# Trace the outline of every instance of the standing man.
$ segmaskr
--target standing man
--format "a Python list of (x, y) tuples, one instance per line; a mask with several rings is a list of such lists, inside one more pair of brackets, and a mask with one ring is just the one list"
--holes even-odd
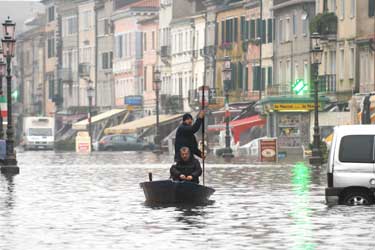
[(194, 124), (193, 123), (193, 118), (191, 114), (187, 113), (183, 115), (183, 120), (182, 124), (178, 127), (176, 134), (175, 143), (175, 161), (179, 160), (180, 158), (180, 149), (184, 147), (188, 147), (190, 150), (191, 154), (195, 155), (201, 158), (205, 157), (203, 153), (199, 150), (197, 141), (194, 134), (199, 131), (200, 128), (205, 115), (205, 111), (200, 111), (200, 112)]

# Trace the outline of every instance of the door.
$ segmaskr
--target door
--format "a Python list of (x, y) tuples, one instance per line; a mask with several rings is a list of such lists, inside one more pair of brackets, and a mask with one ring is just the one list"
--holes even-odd
[(124, 141), (123, 136), (119, 135), (117, 135), (112, 138), (113, 149), (117, 151), (122, 150), (123, 150), (124, 146)]
[(132, 136), (128, 136), (127, 139), (129, 150), (136, 151), (137, 151), (141, 149), (141, 143), (138, 142), (137, 138)]
[(334, 186), (337, 187), (359, 186), (366, 187), (371, 187), (370, 181), (375, 178), (374, 167), (374, 135), (348, 135), (342, 137), (338, 146), (339, 146), (335, 156), (334, 171)]

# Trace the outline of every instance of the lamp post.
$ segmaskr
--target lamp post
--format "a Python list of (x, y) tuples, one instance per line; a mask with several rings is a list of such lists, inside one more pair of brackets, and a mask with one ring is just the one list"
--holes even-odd
[(313, 141), (312, 156), (310, 159), (310, 164), (318, 166), (322, 164), (322, 153), (320, 147), (321, 139), (320, 135), (319, 120), (319, 106), (318, 97), (319, 77), (318, 79), (319, 73), (319, 65), (321, 64), (323, 51), (321, 48), (321, 36), (317, 33), (313, 33), (311, 36), (312, 49), (311, 52), (311, 61), (313, 68), (312, 80), (314, 81), (314, 130)]
[(232, 157), (234, 156), (232, 152), (232, 150), (230, 146), (231, 139), (230, 132), (230, 127), (229, 125), (230, 121), (229, 100), (229, 87), (231, 83), (231, 77), (232, 73), (231, 64), (231, 59), (229, 56), (225, 56), (224, 59), (224, 63), (222, 73), (223, 80), (224, 82), (225, 102), (225, 119), (226, 125), (225, 146), (225, 150), (223, 154), (223, 157), (227, 158)]
[(1, 172), (4, 174), (19, 174), (19, 168), (17, 165), (16, 155), (14, 149), (14, 132), (12, 124), (12, 101), (11, 90), (12, 86), (11, 65), (11, 60), (15, 53), (15, 41), (14, 37), (15, 33), (15, 24), (9, 17), (3, 24), (4, 32), (5, 36), (2, 40), (3, 55), (5, 56), (6, 60), (7, 68), (6, 72), (7, 88), (7, 129), (6, 133), (7, 137), (6, 142), (6, 154), (3, 167), (1, 165)]
[(154, 142), (157, 146), (157, 147), (154, 151), (154, 153), (162, 153), (161, 146), (160, 130), (159, 123), (160, 125), (159, 116), (159, 92), (161, 88), (161, 81), (162, 83), (161, 77), (161, 73), (159, 69), (156, 69), (154, 73), (154, 82), (153, 87), (155, 91), (156, 99), (156, 131), (155, 135)]
[[(3, 77), (5, 76), (6, 68), (6, 64), (4, 60), (3, 50), (1, 48), (0, 50), (0, 98), (4, 97), (3, 96), (3, 85), (2, 80), (3, 82)], [(0, 105), (0, 140), (3, 140), (4, 138), (3, 121), (3, 119), (1, 107)]]
[(92, 104), (92, 100), (95, 94), (95, 90), (92, 86), (92, 83), (89, 79), (88, 83), (89, 83), (87, 88), (88, 104), (88, 129), (90, 140), (90, 146), (92, 151), (92, 133), (91, 118), (92, 114), (91, 116), (92, 110), (91, 112)]

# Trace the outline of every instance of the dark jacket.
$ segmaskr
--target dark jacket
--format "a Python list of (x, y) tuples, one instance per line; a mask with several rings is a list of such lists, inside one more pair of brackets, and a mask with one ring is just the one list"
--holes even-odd
[(191, 153), (199, 157), (201, 157), (201, 152), (198, 148), (198, 144), (194, 135), (200, 128), (203, 120), (198, 117), (195, 122), (192, 126), (187, 125), (183, 123), (179, 126), (176, 133), (175, 144), (175, 158), (176, 162), (179, 158), (180, 150), (183, 147), (187, 147), (190, 149)]
[(170, 169), (171, 178), (176, 181), (180, 180), (179, 177), (182, 174), (186, 176), (192, 176), (193, 178), (192, 182), (199, 183), (199, 177), (202, 173), (202, 169), (200, 163), (193, 155), (189, 160), (185, 162), (186, 161), (181, 160), (177, 161)]

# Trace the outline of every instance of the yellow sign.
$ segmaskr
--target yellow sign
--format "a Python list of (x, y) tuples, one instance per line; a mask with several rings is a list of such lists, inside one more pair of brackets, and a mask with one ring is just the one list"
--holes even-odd
[[(273, 104), (273, 109), (276, 111), (296, 111), (303, 110), (310, 111), (315, 109), (315, 107), (314, 103), (289, 103), (284, 104)], [(320, 104), (318, 104), (318, 108), (320, 109)]]

